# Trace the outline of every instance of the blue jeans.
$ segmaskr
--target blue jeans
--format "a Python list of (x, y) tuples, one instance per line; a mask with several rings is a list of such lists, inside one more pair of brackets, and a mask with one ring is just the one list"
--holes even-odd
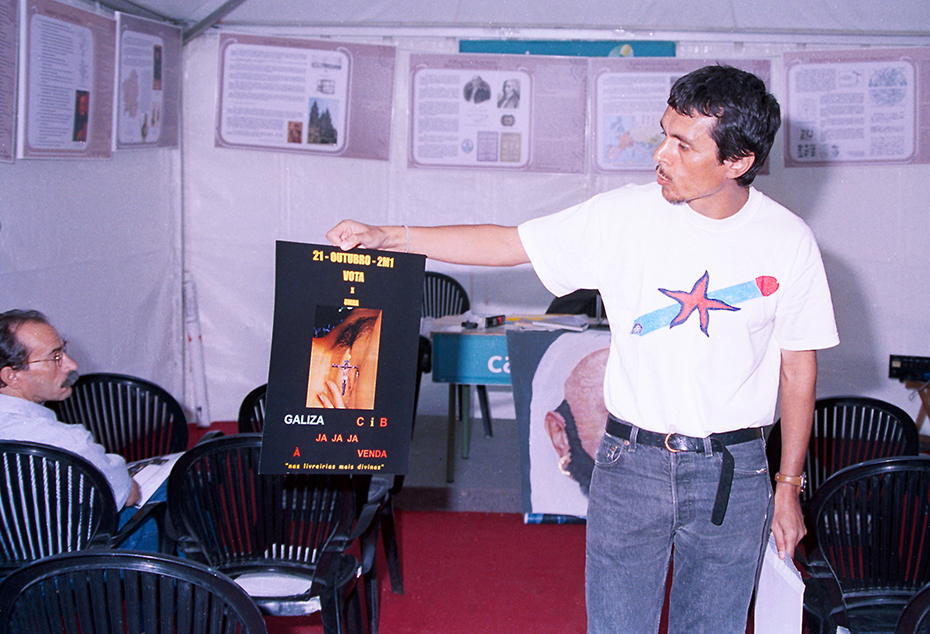
[(669, 634), (745, 634), (748, 610), (771, 519), (772, 494), (763, 439), (728, 446), (736, 464), (728, 507), (722, 525), (712, 525), (711, 515), (720, 475), (721, 457), (710, 452), (671, 453), (663, 448), (636, 444), (635, 429), (629, 441), (606, 434), (597, 452), (587, 516), (586, 595), (589, 634), (647, 634), (657, 632), (665, 595), (665, 584), (674, 546), (673, 580), (669, 602)]

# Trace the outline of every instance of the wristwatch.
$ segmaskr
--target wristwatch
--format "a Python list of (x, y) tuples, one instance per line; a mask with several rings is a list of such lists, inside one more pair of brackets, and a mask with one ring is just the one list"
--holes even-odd
[(807, 478), (805, 472), (798, 476), (790, 476), (784, 475), (779, 472), (775, 473), (775, 481), (796, 486), (802, 489), (805, 487)]

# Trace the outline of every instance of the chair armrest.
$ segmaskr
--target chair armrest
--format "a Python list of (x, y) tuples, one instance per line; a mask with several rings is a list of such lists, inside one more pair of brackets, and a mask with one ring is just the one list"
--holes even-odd
[(212, 439), (224, 436), (223, 430), (212, 430), (205, 433), (195, 444), (195, 446), (203, 443)]

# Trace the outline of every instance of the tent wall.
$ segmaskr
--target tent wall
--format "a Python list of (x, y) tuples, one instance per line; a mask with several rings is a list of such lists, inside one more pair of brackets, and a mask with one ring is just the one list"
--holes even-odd
[(163, 149), (115, 154), (111, 160), (56, 161), (26, 160), (0, 165), (0, 310), (32, 307), (45, 313), (69, 343), (68, 352), (79, 364), (81, 372), (107, 371), (129, 374), (152, 380), (180, 398), (183, 390), (183, 360), (180, 270), (180, 151)]
[[(398, 51), (390, 161), (369, 161), (214, 148), (214, 137), (218, 36), (211, 32), (185, 46), (184, 113), (185, 259), (197, 285), (212, 419), (232, 419), (244, 394), (267, 379), (273, 306), (274, 240), (324, 243), (326, 230), (344, 216), (377, 224), (516, 223), (575, 204), (598, 192), (632, 182), (651, 182), (652, 173), (618, 176), (513, 173), (406, 168), (408, 60), (410, 52), (456, 52), (457, 40), (445, 37), (398, 37), (388, 40)], [(794, 210), (811, 225), (820, 242), (833, 289), (842, 345), (821, 355), (819, 395), (862, 394), (887, 399), (916, 414), (916, 407), (901, 384), (887, 378), (888, 354), (930, 354), (926, 339), (930, 326), (925, 294), (913, 290), (929, 266), (926, 201), (930, 199), (930, 166), (885, 166), (784, 169), (781, 134), (772, 155), (770, 174), (757, 179), (756, 187)], [(476, 310), (497, 313), (543, 312), (552, 298), (528, 267), (497, 269), (455, 267), (428, 262), (427, 268), (451, 273), (465, 284)], [(715, 58), (760, 57), (773, 59), (773, 92), (783, 101), (784, 89), (780, 55), (798, 45), (715, 42), (679, 43), (678, 56)], [(444, 388), (425, 378), (419, 412), (443, 414), (447, 403)], [(367, 43), (386, 43), (372, 37)]]

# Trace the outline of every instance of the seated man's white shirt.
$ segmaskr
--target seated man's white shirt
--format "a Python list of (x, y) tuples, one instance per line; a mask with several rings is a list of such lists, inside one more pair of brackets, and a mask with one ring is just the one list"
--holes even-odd
[(33, 442), (49, 445), (66, 450), (81, 456), (93, 464), (104, 474), (112, 489), (118, 509), (123, 507), (131, 491), (132, 483), (124, 459), (116, 454), (107, 454), (103, 446), (95, 442), (90, 432), (81, 425), (63, 423), (57, 420), (55, 413), (46, 407), (22, 398), (0, 394), (0, 440)]

